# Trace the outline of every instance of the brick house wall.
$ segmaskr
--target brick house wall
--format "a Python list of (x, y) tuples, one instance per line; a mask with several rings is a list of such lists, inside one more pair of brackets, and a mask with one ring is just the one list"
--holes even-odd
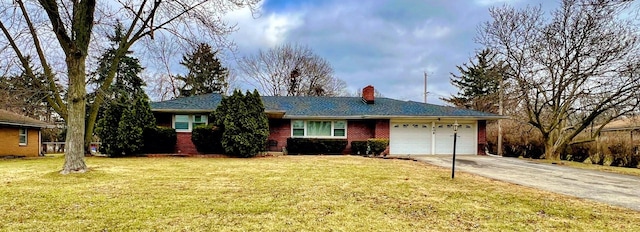
[[(389, 120), (347, 120), (347, 146), (343, 152), (345, 154), (349, 154), (351, 151), (351, 141), (364, 141), (371, 138), (389, 138)], [(281, 151), (283, 147), (287, 147), (287, 140), (291, 135), (291, 121), (288, 119), (269, 119), (269, 125), (270, 133), (268, 140), (274, 141), (278, 144), (275, 146), (269, 146), (267, 150), (276, 151)]]
[(374, 137), (375, 133), (376, 122), (371, 120), (348, 120), (347, 125), (347, 142), (348, 140), (347, 146), (343, 152), (345, 154), (351, 154), (351, 142), (354, 141), (366, 141), (366, 140)]
[(282, 151), (283, 147), (286, 147), (287, 143), (287, 138), (291, 137), (291, 121), (288, 119), (269, 119), (269, 130), (270, 134), (269, 135), (268, 140), (276, 142), (275, 146), (267, 145), (269, 151)]
[(177, 132), (177, 139), (175, 148), (175, 152), (181, 154), (198, 154), (198, 152), (196, 148), (191, 139), (192, 135), (191, 132)]
[(0, 144), (3, 146), (0, 146), (0, 155), (36, 156), (38, 156), (40, 152), (40, 144), (39, 129), (31, 128), (27, 130), (27, 145), (23, 146), (19, 145), (19, 127), (9, 127), (0, 125)]
[(374, 138), (380, 138), (389, 139), (390, 137), (390, 120), (388, 119), (378, 119), (377, 121), (376, 119), (375, 132)]
[(479, 120), (478, 123), (477, 142), (478, 146), (477, 155), (486, 155), (485, 150), (486, 144), (487, 146), (486, 129), (486, 120)]

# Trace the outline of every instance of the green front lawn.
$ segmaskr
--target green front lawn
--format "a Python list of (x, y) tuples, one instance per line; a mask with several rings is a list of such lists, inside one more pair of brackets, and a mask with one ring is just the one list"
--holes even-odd
[(127, 158), (115, 159), (94, 157), (86, 159), (91, 171), (85, 174), (72, 174), (64, 177), (57, 173), (63, 162), (63, 157), (16, 160), (0, 160), (0, 231), (127, 231), (131, 230), (188, 231), (317, 231), (426, 231), (505, 230), (546, 231), (567, 230), (590, 231), (640, 231), (640, 212), (620, 208), (550, 193), (457, 172), (455, 181), (450, 179), (450, 171), (414, 161), (376, 159), (348, 156), (285, 156), (279, 157), (244, 159), (169, 158)]

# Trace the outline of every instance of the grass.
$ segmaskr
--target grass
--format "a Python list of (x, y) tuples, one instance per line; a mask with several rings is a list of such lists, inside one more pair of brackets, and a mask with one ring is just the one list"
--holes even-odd
[(590, 170), (594, 170), (615, 173), (620, 174), (631, 175), (640, 177), (640, 168), (616, 167), (617, 166), (599, 165), (595, 164), (578, 162), (562, 160), (560, 161), (556, 160), (534, 159), (530, 160), (541, 163), (556, 164), (565, 165), (571, 167)]
[(574, 198), (492, 180), (459, 172), (452, 181), (448, 170), (413, 161), (373, 159), (349, 156), (285, 156), (281, 157), (246, 159), (167, 158), (127, 158), (115, 159), (95, 157), (86, 158), (91, 172), (64, 176), (57, 174), (63, 162), (63, 157), (14, 160), (0, 160), (0, 231), (257, 231), (468, 231), (510, 231), (514, 230), (535, 231), (573, 230), (578, 231), (640, 231), (640, 212)]

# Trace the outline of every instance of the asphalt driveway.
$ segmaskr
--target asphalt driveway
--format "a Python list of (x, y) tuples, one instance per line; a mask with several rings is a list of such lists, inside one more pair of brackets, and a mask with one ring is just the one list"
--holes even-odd
[[(516, 184), (592, 200), (640, 211), (640, 177), (603, 172), (599, 171), (579, 169), (560, 165), (535, 163), (535, 162), (514, 158), (486, 156), (456, 156), (456, 172), (461, 171)], [(452, 156), (411, 156), (416, 160), (444, 167), (451, 168)]]

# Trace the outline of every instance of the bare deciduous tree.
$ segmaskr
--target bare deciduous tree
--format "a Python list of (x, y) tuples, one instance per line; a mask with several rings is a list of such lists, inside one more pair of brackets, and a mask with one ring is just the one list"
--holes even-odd
[(341, 80), (333, 76), (333, 69), (329, 63), (324, 59), (313, 53), (311, 49), (305, 46), (285, 44), (265, 51), (261, 51), (256, 55), (244, 57), (239, 62), (240, 69), (243, 73), (249, 82), (253, 82), (263, 95), (280, 96), (331, 96), (344, 95), (346, 84)]
[[(545, 157), (549, 159), (558, 159), (564, 150), (578, 135), (595, 122), (605, 123), (638, 109), (640, 92), (640, 40), (637, 24), (637, 13), (629, 9), (631, 2), (626, 0), (563, 0), (561, 6), (554, 10), (547, 19), (539, 7), (529, 7), (520, 11), (507, 6), (489, 9), (493, 20), (482, 25), (479, 31), (478, 41), (499, 54), (501, 60), (505, 61), (510, 69), (507, 74), (513, 90), (509, 95), (518, 97), (527, 122), (540, 131), (545, 142)], [(592, 139), (599, 133), (601, 127), (590, 131)]]
[[(112, 65), (107, 78), (98, 86), (96, 99), (92, 103), (85, 121), (87, 57), (90, 53), (92, 42), (97, 38), (96, 31), (109, 31), (118, 23), (122, 23), (126, 29), (118, 45), (112, 63), (117, 64), (138, 41), (152, 39), (157, 35), (171, 35), (194, 44), (205, 39), (210, 42), (226, 43), (223, 36), (234, 29), (221, 21), (221, 15), (231, 10), (246, 6), (253, 7), (258, 0), (178, 0), (174, 1), (152, 0), (126, 0), (112, 1), (40, 0), (36, 2), (19, 0), (0, 3), (0, 29), (6, 39), (1, 46), (9, 46), (27, 75), (36, 77), (35, 73), (41, 72), (45, 84), (44, 88), (48, 94), (47, 101), (51, 107), (63, 117), (67, 125), (65, 164), (61, 173), (83, 172), (87, 170), (84, 160), (85, 147), (90, 142), (99, 107), (104, 99), (103, 94), (113, 81), (118, 65)], [(64, 60), (64, 68), (56, 69), (55, 63)], [(29, 64), (30, 57), (35, 57), (34, 67)], [(66, 88), (66, 98), (62, 95), (63, 89), (58, 86)], [(66, 85), (57, 85), (66, 78)]]

